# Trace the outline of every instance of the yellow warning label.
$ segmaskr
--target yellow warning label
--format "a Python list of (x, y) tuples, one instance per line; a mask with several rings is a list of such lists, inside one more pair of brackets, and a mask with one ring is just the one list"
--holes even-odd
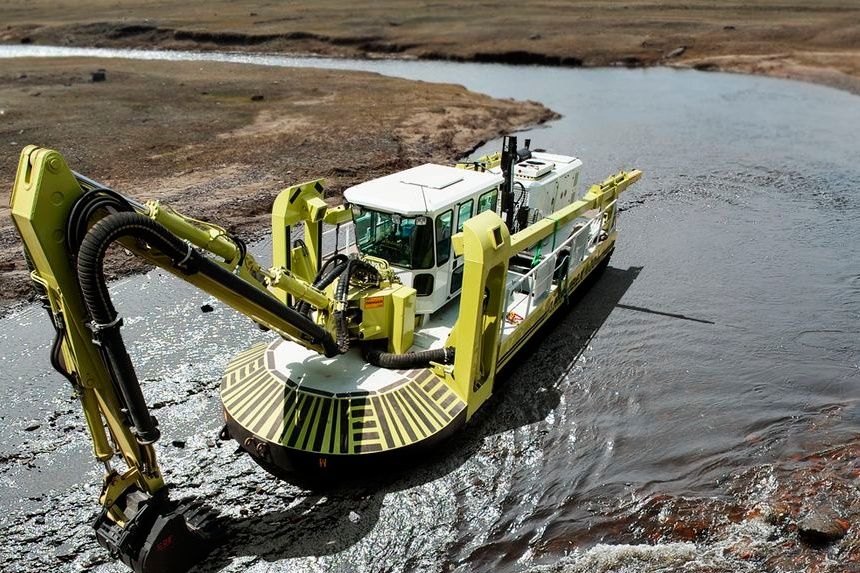
[(364, 304), (365, 309), (369, 309), (380, 308), (384, 306), (384, 302), (385, 298), (380, 296), (376, 297), (369, 297), (365, 299), (365, 306)]

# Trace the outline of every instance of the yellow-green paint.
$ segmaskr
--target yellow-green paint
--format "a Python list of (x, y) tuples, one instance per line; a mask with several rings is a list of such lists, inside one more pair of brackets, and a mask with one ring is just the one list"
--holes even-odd
[(446, 369), (446, 381), (467, 404), (469, 418), (491, 394), (496, 371), (496, 360), (499, 347), (500, 323), (504, 312), (506, 279), (508, 262), (512, 254), (509, 231), (499, 216), (487, 210), (465, 222), (462, 238), (455, 243), (456, 256), (464, 256), (464, 274), (458, 318), (447, 342), (457, 350), (453, 367)]
[[(289, 187), (280, 192), (274, 203), (272, 214), (273, 265), (290, 269), (297, 276), (308, 282), (312, 282), (317, 274), (321, 245), (322, 224), (328, 211), (328, 206), (323, 199), (324, 179), (320, 179)], [(300, 222), (304, 222), (304, 243), (308, 253), (301, 255), (307, 264), (293, 267), (293, 248), (291, 244), (290, 228)], [(278, 298), (285, 303), (288, 299), (288, 292), (276, 291)]]
[(359, 339), (368, 341), (379, 340), (388, 340), (388, 351), (400, 353), (405, 352), (412, 346), (415, 318), (416, 292), (414, 288), (395, 283), (376, 289), (371, 289), (368, 293), (351, 294), (352, 298), (358, 299), (359, 307), (362, 312), (361, 322), (358, 326)]
[(458, 168), (475, 171), (486, 171), (500, 165), (502, 156), (501, 152), (495, 152), (495, 153), (482, 156), (473, 162), (463, 163), (459, 163), (455, 166)]
[(32, 277), (44, 290), (55, 321), (63, 324), (62, 357), (65, 369), (71, 373), (77, 382), (77, 392), (92, 441), (95, 459), (106, 462), (113, 458), (115, 446), (128, 466), (128, 478), (114, 486), (114, 473), (106, 474), (105, 495), (119, 496), (116, 487), (126, 487), (129, 480), (152, 494), (164, 485), (152, 446), (139, 444), (125, 421), (114, 386), (88, 329), (85, 308), (78, 285), (76, 273), (65, 247), (65, 228), (71, 207), (83, 192), (62, 156), (55, 151), (28, 145), (22, 152), (10, 200), (12, 216), (33, 266)]
[(414, 336), (416, 300), (416, 292), (414, 288), (402, 286), (392, 293), (391, 297), (393, 317), (391, 335), (389, 339), (389, 352), (398, 353), (405, 353), (412, 347)]
[(515, 255), (547, 239), (561, 227), (593, 209), (601, 209), (615, 201), (620, 193), (641, 177), (641, 171), (636, 170), (620, 173), (589, 189), (583, 198), (539, 221), (512, 236), (508, 236), (507, 228), (495, 213), (484, 212), (466, 222), (463, 231), (451, 238), (456, 256), (465, 256), (465, 267), (458, 319), (448, 339), (448, 345), (457, 349), (454, 366), (436, 370), (468, 405), (467, 416), (471, 416), (491, 394), (495, 372), (510, 360), (513, 355), (558, 308), (571, 291), (578, 287), (614, 245), (616, 234), (612, 233), (600, 243), (592, 255), (573, 269), (569, 279), (558, 288), (509, 335), (499, 351), (500, 324), (503, 319), (507, 262)]

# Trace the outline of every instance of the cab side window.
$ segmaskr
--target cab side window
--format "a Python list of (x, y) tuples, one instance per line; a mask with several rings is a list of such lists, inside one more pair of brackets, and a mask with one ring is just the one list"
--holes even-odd
[(489, 210), (495, 212), (497, 204), (498, 192), (496, 188), (481, 195), (478, 200), (478, 214)]
[(453, 224), (453, 212), (450, 210), (438, 216), (435, 223), (436, 237), (437, 264), (440, 266), (448, 261), (450, 257), (452, 228)]
[(462, 232), (464, 224), (468, 219), (472, 217), (473, 207), (473, 200), (470, 199), (469, 201), (460, 205), (458, 212), (458, 219), (457, 232)]

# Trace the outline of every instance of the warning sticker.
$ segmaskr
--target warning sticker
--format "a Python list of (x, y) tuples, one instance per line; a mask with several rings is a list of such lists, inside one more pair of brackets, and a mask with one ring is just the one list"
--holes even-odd
[(364, 308), (367, 309), (371, 309), (380, 308), (384, 306), (384, 302), (385, 298), (380, 296), (378, 297), (369, 297), (365, 299), (365, 303)]

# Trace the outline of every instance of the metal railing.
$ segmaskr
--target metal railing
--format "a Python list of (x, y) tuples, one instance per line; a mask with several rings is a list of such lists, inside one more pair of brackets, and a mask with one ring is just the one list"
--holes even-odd
[(347, 253), (355, 251), (356, 236), (353, 222), (350, 222), (330, 227), (323, 231), (322, 248), (323, 258), (327, 258), (336, 253)]
[[(551, 252), (543, 256), (539, 263), (507, 285), (505, 296), (505, 319), (501, 321), (502, 332), (511, 312), (523, 319), (528, 318), (534, 304), (550, 292), (553, 282), (557, 288), (563, 286), (575, 268), (592, 253), (601, 232), (602, 224), (607, 213), (616, 206), (614, 201), (605, 207), (593, 218), (581, 223), (581, 227), (577, 229)], [(525, 293), (525, 298), (510, 307), (515, 292)], [(565, 250), (568, 254), (567, 269), (563, 277), (559, 276), (565, 263), (561, 255)], [(545, 242), (551, 239), (555, 243), (555, 236), (540, 241)], [(550, 274), (546, 275), (549, 265), (553, 265)]]

